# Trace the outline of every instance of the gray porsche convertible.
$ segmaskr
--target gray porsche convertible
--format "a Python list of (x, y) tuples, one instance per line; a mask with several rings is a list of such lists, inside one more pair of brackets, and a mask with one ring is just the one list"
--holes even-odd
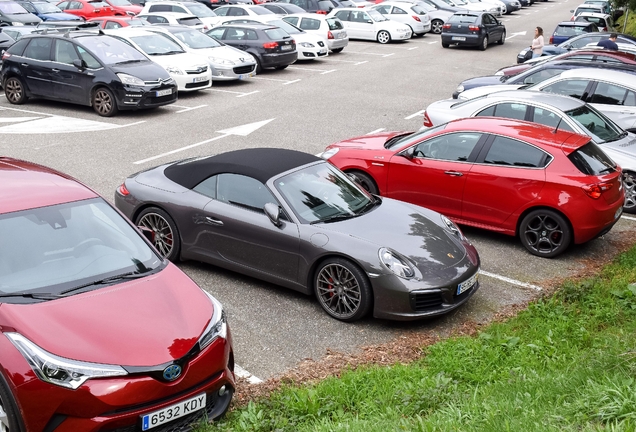
[(444, 216), (431, 210), (403, 202), (371, 195), (331, 164), (313, 155), (291, 150), (267, 148), (253, 148), (165, 164), (130, 176), (115, 192), (115, 205), (150, 236), (159, 252), (169, 260), (197, 260), (229, 269), (308, 294), (315, 294), (322, 308), (334, 318), (348, 322), (360, 319), (372, 310), (375, 317), (398, 320), (409, 320), (446, 313), (467, 301), (478, 289), (479, 257), (477, 251), (454, 223)]

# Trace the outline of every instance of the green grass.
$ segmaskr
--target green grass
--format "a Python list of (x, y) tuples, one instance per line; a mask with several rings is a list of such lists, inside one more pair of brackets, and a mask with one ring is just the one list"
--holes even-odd
[[(636, 36), (636, 11), (630, 11), (628, 15), (627, 24), (624, 33), (629, 35)], [(624, 15), (619, 18), (615, 24), (616, 31), (623, 33), (623, 27), (624, 23), (625, 15)]]
[(396, 365), (392, 367), (366, 367), (343, 373), (340, 378), (331, 378), (314, 385), (283, 388), (268, 399), (250, 403), (227, 414), (225, 419), (208, 427), (209, 431), (395, 431), (636, 431), (636, 284), (636, 248), (621, 256), (597, 277), (580, 282), (568, 282), (552, 297), (540, 300), (510, 320), (488, 326), (476, 337), (456, 337), (426, 348), (422, 359), (409, 365)]

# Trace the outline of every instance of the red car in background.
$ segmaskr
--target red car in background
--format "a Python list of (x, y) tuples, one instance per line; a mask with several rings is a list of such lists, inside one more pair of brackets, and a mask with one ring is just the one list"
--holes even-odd
[(590, 48), (588, 49), (575, 50), (561, 54), (557, 56), (543, 57), (539, 57), (543, 60), (533, 61), (527, 61), (523, 63), (502, 68), (500, 68), (494, 75), (516, 75), (525, 71), (536, 65), (540, 62), (562, 60), (571, 60), (610, 63), (621, 63), (625, 64), (636, 65), (636, 54), (619, 51), (611, 51), (600, 48)]
[(518, 237), (530, 253), (543, 257), (554, 257), (565, 251), (571, 243), (580, 244), (608, 232), (621, 215), (624, 198), (620, 168), (611, 160), (586, 136), (533, 123), (499, 118), (480, 117), (454, 121), (416, 133), (390, 132), (353, 138), (329, 146), (321, 156), (340, 169), (353, 175), (362, 186), (370, 192), (428, 207), (449, 217), (457, 223), (491, 230)]
[(134, 16), (140, 13), (143, 8), (142, 6), (138, 5), (132, 3), (127, 0), (103, 0), (112, 7), (115, 12), (115, 15), (123, 15)]
[(115, 14), (114, 9), (109, 4), (99, 0), (67, 0), (59, 3), (56, 5), (64, 12), (79, 16), (86, 20), (95, 17), (111, 16)]
[(173, 264), (163, 259), (151, 245), (149, 232), (142, 233), (100, 196), (74, 179), (53, 170), (28, 162), (0, 157), (0, 245), (0, 307), (0, 429), (4, 431), (46, 431), (67, 432), (91, 431), (189, 430), (188, 426), (204, 418), (211, 420), (223, 414), (231, 401), (235, 385), (232, 339), (221, 304), (198, 286)]
[(132, 26), (136, 27), (141, 26), (146, 26), (153, 25), (144, 20), (145, 19), (136, 18), (129, 16), (107, 16), (109, 17), (92, 18), (86, 21), (89, 22), (93, 22), (98, 23), (99, 27), (103, 29), (114, 29), (124, 27)]

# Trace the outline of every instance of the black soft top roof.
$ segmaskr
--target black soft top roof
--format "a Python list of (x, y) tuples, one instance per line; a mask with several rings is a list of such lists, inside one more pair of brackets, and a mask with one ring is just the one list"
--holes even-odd
[(184, 160), (168, 166), (164, 171), (165, 176), (176, 183), (189, 189), (193, 188), (202, 181), (216, 174), (229, 173), (245, 175), (256, 179), (264, 183), (272, 177), (297, 167), (322, 160), (318, 157), (310, 154), (294, 150), (271, 148), (252, 148), (228, 152), (208, 157)]

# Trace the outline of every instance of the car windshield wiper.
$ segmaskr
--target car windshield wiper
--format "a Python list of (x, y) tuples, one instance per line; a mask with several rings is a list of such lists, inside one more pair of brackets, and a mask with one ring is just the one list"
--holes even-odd
[(29, 298), (41, 300), (52, 300), (62, 297), (56, 294), (44, 293), (35, 293), (17, 292), (15, 293), (4, 293), (0, 294), (0, 298), (21, 297), (25, 298)]
[(627, 131), (624, 131), (618, 135), (614, 138), (610, 140), (606, 140), (605, 142), (611, 142), (616, 141), (625, 137), (629, 134), (628, 133)]
[(310, 223), (310, 224), (325, 223), (335, 222), (343, 220), (346, 220), (357, 216), (357, 214), (351, 213), (348, 213), (344, 214), (338, 214), (327, 217), (326, 218), (317, 220)]
[(372, 195), (372, 199), (370, 200), (362, 207), (356, 212), (356, 215), (361, 215), (369, 211), (381, 202), (381, 200), (380, 199), (373, 196)]
[(165, 52), (158, 53), (154, 53), (151, 55), (158, 55), (156, 56), (163, 55), (169, 55), (173, 54), (184, 53), (184, 51), (174, 50)]
[(64, 296), (69, 293), (81, 290), (81, 289), (93, 286), (109, 284), (115, 282), (122, 280), (129, 280), (140, 278), (146, 276), (145, 272), (133, 271), (135, 272), (129, 272), (118, 275), (113, 276), (95, 281), (83, 284), (60, 292), (58, 296)]
[(134, 59), (132, 60), (127, 60), (115, 63), (117, 65), (119, 65), (131, 63), (136, 63), (145, 61), (147, 60)]

